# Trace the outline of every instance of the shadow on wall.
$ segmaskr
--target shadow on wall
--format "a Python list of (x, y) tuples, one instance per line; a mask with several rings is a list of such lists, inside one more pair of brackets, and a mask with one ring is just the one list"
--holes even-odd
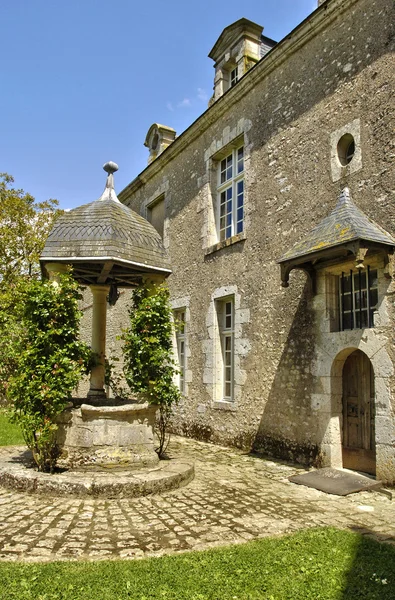
[[(292, 321), (275, 374), (256, 435), (252, 445), (252, 450), (266, 455), (307, 464), (319, 464), (319, 445), (311, 440), (317, 440), (317, 414), (312, 414), (311, 403), (311, 395), (313, 387), (313, 377), (311, 373), (311, 366), (315, 356), (315, 316), (312, 306), (312, 294), (310, 281), (305, 277), (305, 281), (295, 313), (291, 317)], [(277, 312), (280, 318), (289, 312), (289, 296), (283, 294), (281, 300), (285, 310), (280, 306)]]

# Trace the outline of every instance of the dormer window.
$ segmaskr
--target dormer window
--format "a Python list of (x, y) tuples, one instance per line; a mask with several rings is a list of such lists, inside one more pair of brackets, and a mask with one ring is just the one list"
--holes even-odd
[(240, 78), (266, 54), (276, 43), (276, 42), (262, 35), (263, 27), (244, 18), (242, 18), (225, 28), (209, 54), (209, 57), (213, 59), (215, 63), (214, 96), (210, 102), (215, 101), (236, 84)]
[(230, 86), (228, 87), (233, 87), (238, 81), (238, 70), (236, 66), (235, 68), (230, 71)]
[(159, 156), (176, 138), (176, 131), (169, 127), (155, 123), (153, 123), (148, 131), (144, 144), (149, 150), (148, 165)]

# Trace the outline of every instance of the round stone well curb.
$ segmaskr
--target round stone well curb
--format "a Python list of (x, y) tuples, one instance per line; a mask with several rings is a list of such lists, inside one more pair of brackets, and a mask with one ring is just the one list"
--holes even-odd
[(178, 488), (187, 484), (194, 478), (194, 465), (182, 459), (163, 460), (153, 467), (141, 469), (98, 471), (67, 471), (57, 474), (40, 473), (33, 468), (31, 454), (24, 448), (9, 447), (2, 449), (0, 460), (0, 486), (5, 488), (22, 492), (61, 497), (130, 498), (148, 495)]

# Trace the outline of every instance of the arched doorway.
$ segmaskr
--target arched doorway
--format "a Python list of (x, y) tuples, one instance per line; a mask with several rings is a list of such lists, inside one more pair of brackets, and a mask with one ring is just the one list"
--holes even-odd
[(342, 376), (343, 394), (343, 438), (342, 443), (343, 467), (376, 475), (375, 421), (375, 397), (374, 372), (369, 358), (361, 350), (356, 350), (349, 355), (344, 364)]

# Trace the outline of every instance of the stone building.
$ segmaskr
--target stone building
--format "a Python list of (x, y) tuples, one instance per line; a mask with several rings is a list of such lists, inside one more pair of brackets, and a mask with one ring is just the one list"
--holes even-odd
[[(118, 195), (121, 201), (148, 219), (161, 234), (171, 260), (172, 274), (169, 279), (175, 319), (182, 322), (175, 339), (180, 366), (179, 382), (184, 397), (174, 417), (174, 430), (182, 434), (312, 464), (350, 468), (372, 473), (388, 482), (395, 482), (395, 419), (393, 250), (395, 245), (394, 150), (394, 84), (395, 6), (393, 0), (327, 0), (278, 44), (262, 35), (262, 27), (243, 18), (224, 30), (209, 55), (215, 62), (214, 94), (208, 109), (178, 138), (173, 129), (153, 123), (145, 141), (150, 153), (148, 166)], [(125, 320), (123, 297), (110, 316), (110, 339)]]

